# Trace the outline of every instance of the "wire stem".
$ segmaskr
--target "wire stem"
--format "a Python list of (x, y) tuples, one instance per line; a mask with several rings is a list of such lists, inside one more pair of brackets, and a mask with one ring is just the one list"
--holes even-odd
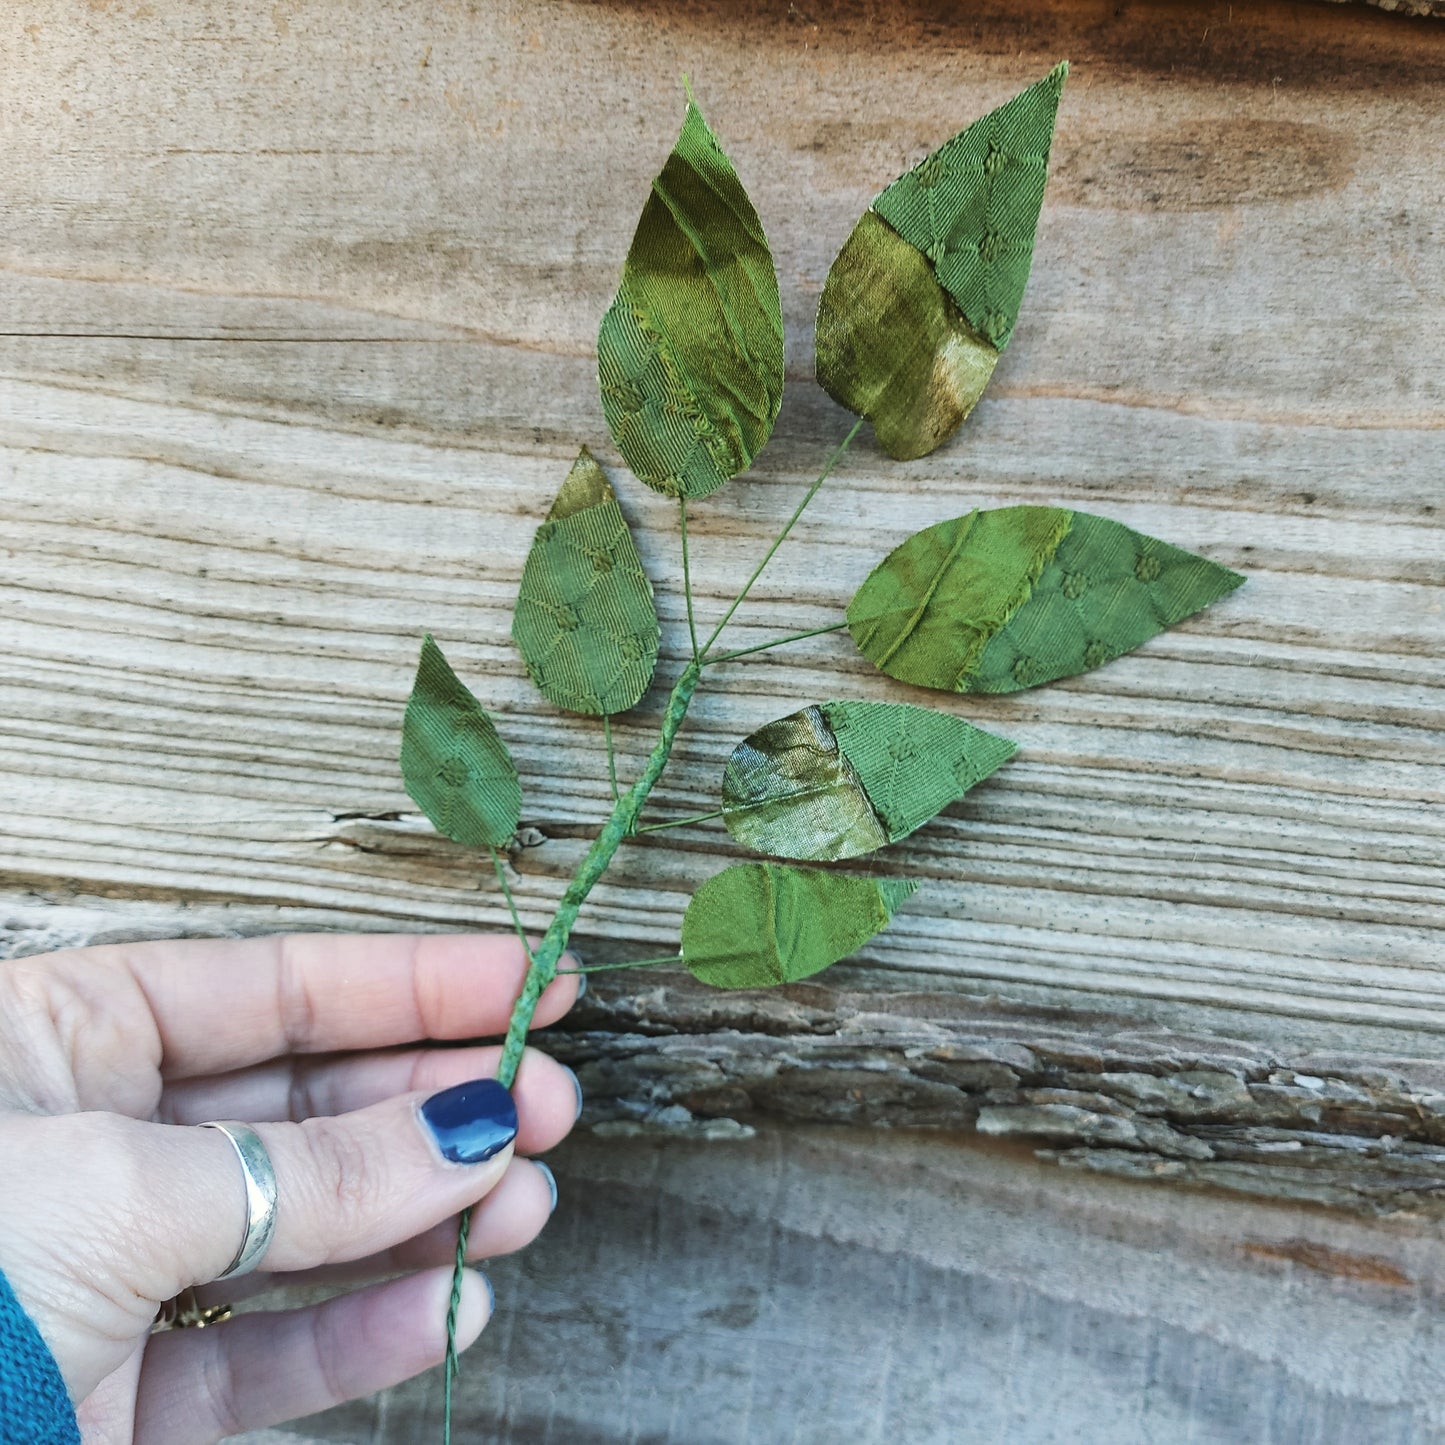
[(657, 966), (668, 964), (677, 964), (683, 962), (681, 953), (638, 960), (586, 966), (575, 969), (558, 969), (556, 976), (583, 975), (606, 971)]
[(702, 650), (704, 656), (709, 652), (776, 552), (855, 438), (864, 423), (864, 419), (860, 417), (829, 458), (818, 478), (814, 481), (794, 512), (775, 539), (737, 596), (730, 605)]
[(457, 1243), (446, 1324), (446, 1352), (443, 1387), (443, 1445), (450, 1445), (451, 1435), (453, 1383), (459, 1372), (459, 1357), (456, 1345), (456, 1327), (463, 1281), (465, 1277), (466, 1255), (472, 1212), (468, 1209), (459, 1216)]
[(515, 932), (522, 943), (530, 964), (533, 956), (529, 941), (513, 897), (498, 850), (494, 847), (489, 847), (495, 871), (510, 913)]
[(717, 809), (708, 812), (637, 827), (633, 832), (640, 834), (704, 822), (722, 816), (724, 809)]
[[(656, 744), (640, 777), (620, 796), (615, 783), (615, 757), (610, 748), (610, 725), (604, 720), (609, 740), (609, 768), (615, 799), (612, 813), (573, 877), (536, 952), (528, 948), (529, 966), (521, 993), (513, 1007), (497, 1079), (508, 1088), (514, 1082), (538, 998), (558, 972), (557, 966), (583, 902), (614, 856), (623, 839), (636, 831), (650, 831), (715, 817), (715, 813), (637, 829), (638, 814), (662, 772), (702, 672), (703, 660), (860, 430), (864, 421), (860, 417), (831, 456), (722, 618), (703, 647), (699, 648), (695, 622), (686, 520), (686, 498), (679, 498), (684, 584), (692, 657), (671, 694)], [(458, 1371), (456, 1328), (471, 1217), (469, 1211), (460, 1215), (451, 1294), (446, 1323), (447, 1343), (444, 1376), (443, 1445), (451, 1443), (453, 1383)], [(527, 943), (498, 854), (493, 849), (493, 861), (520, 937)], [(759, 648), (745, 649), (711, 661), (720, 661), (795, 639), (785, 638)], [(678, 962), (676, 956), (640, 962)]]
[(617, 778), (615, 748), (609, 715), (604, 713), (602, 718), (607, 750), (608, 767), (612, 798), (615, 806), (619, 799), (619, 791)]
[(723, 810), (717, 809), (708, 812), (637, 827), (634, 831), (636, 835), (704, 822), (722, 816)]
[[(446, 1322), (446, 1357), (444, 1371), (444, 1445), (449, 1445), (451, 1434), (451, 1393), (453, 1381), (459, 1370), (458, 1352), (456, 1348), (456, 1329), (472, 1211), (467, 1210), (458, 1217), (458, 1236)], [(497, 847), (489, 847), (494, 869), (508, 907), (514, 928), (529, 961), (529, 970), (535, 966), (535, 959), (506, 876), (504, 865)]]
[(689, 555), (686, 502), (686, 496), (679, 495), (682, 558), (686, 609), (693, 659), (696, 663), (700, 657), (694, 614), (694, 606)]
[(715, 656), (709, 656), (705, 659), (704, 666), (711, 666), (808, 638), (838, 631), (847, 628), (849, 624), (845, 621), (780, 637), (755, 646), (739, 649)]
[[(510, 1018), (497, 1075), (498, 1081), (509, 1089), (515, 1081), (538, 1000), (553, 978), (582, 904), (612, 860), (622, 842), (635, 828), (638, 814), (665, 767), (701, 675), (701, 664), (694, 660), (685, 667), (670, 696), (655, 746), (637, 780), (622, 795), (570, 881), (537, 950), (529, 950), (529, 968)], [(457, 1246), (446, 1326), (447, 1343), (444, 1373), (443, 1443), (450, 1445), (452, 1416), (452, 1382), (458, 1371), (456, 1328), (471, 1217), (469, 1210), (459, 1217)], [(494, 860), (510, 904), (510, 893), (494, 850)]]

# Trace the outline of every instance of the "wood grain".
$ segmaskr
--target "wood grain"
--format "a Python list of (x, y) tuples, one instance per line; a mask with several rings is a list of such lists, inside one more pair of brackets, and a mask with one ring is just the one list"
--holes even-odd
[[(560, 1445), (672, 1440), (694, 1445), (885, 1445), (891, 1441), (1029, 1445), (1426, 1445), (1445, 1435), (1439, 1301), (1445, 1269), (1441, 1237), (1317, 1212), (1143, 1190), (1103, 1179), (1067, 1179), (1008, 1152), (873, 1132), (788, 1127), (729, 1144), (575, 1141), (558, 1160), (562, 1205), (546, 1233), (521, 1258), (492, 1263), (499, 1313), (463, 1363), (462, 1438)], [(436, 1380), (425, 1377), (375, 1402), (346, 1407), (246, 1445), (407, 1445), (436, 1438)]]
[[(1101, 511), (1246, 571), (1246, 589), (1099, 673), (1008, 699), (942, 702), (1023, 744), (1011, 766), (889, 857), (927, 887), (859, 963), (777, 999), (710, 1000), (674, 977), (605, 983), (566, 1048), (593, 1083), (598, 1124), (705, 1131), (761, 1112), (960, 1128), (1028, 1138), (1077, 1165), (1386, 1210), (1433, 1208), (1445, 1117), (1441, 1084), (1442, 716), (1445, 255), (1440, 155), (1418, 124), (1438, 98), (1445, 29), (1357, 10), (1296, 6), (815, 6), (385, 5), (172, 5), (45, 16), (0, 40), (7, 78), (7, 190), (0, 222), (0, 637), (0, 878), (12, 951), (117, 934), (504, 924), (494, 884), (467, 854), (433, 837), (400, 788), (394, 750), (419, 631), (433, 629), (497, 714), (524, 773), (526, 828), (513, 860), (527, 921), (542, 924), (608, 803), (597, 729), (533, 697), (507, 635), (524, 550), (580, 441), (611, 457), (594, 392), (592, 345), (644, 192), (675, 130), (684, 68), (756, 199), (777, 251), (789, 332), (790, 390), (776, 436), (755, 470), (695, 512), (700, 611), (715, 616), (847, 424), (809, 380), (809, 318), (832, 252), (877, 186), (1065, 52), (1075, 60), (1024, 316), (988, 397), (954, 445), (904, 467), (859, 444), (729, 635), (736, 647), (831, 621), (875, 560), (911, 529), (978, 505), (1046, 501)], [(719, 669), (684, 733), (655, 817), (708, 808), (726, 747), (805, 697), (903, 697), (834, 636)], [(668, 948), (688, 892), (733, 850), (705, 828), (638, 841), (594, 896), (580, 940), (598, 962)], [(670, 509), (617, 476), (663, 599), (667, 673), (681, 663), (682, 611)], [(646, 704), (618, 727), (625, 774), (646, 754), (654, 718)]]
[[(875, 559), (910, 530), (977, 504), (1054, 501), (1105, 512), (1245, 570), (1250, 585), (1212, 611), (1094, 675), (1005, 700), (942, 702), (1021, 741), (1018, 761), (889, 856), (927, 886), (864, 958), (775, 996), (710, 995), (670, 971), (604, 976), (553, 1046), (582, 1072), (593, 1130), (560, 1158), (563, 1208), (537, 1250), (495, 1267), (501, 1312), (464, 1376), (465, 1425), (494, 1440), (745, 1442), (1422, 1442), (1445, 1437), (1438, 1359), (1444, 1110), (1441, 873), (1445, 236), (1435, 116), (1445, 29), (1349, 6), (905, 0), (820, 4), (146, 3), (34, 8), (0, 35), (6, 175), (0, 221), (0, 950), (20, 953), (92, 940), (315, 927), (503, 926), (494, 886), (468, 855), (434, 838), (401, 791), (394, 754), (419, 631), (432, 627), (497, 712), (524, 772), (527, 824), (512, 861), (528, 921), (541, 924), (608, 803), (596, 728), (552, 714), (530, 691), (506, 634), (525, 545), (582, 440), (611, 458), (594, 392), (592, 344), (644, 193), (678, 123), (684, 69), (756, 198), (778, 255), (789, 333), (789, 398), (759, 467), (694, 512), (702, 612), (714, 617), (847, 424), (811, 383), (810, 316), (831, 255), (874, 190), (942, 138), (1067, 54), (1074, 65), (1022, 324), (986, 399), (953, 446), (903, 468), (858, 445), (730, 634), (736, 647), (831, 620)], [(835, 636), (727, 667), (699, 699), (654, 816), (707, 808), (727, 745), (805, 697), (929, 697), (883, 683)], [(733, 852), (707, 828), (638, 841), (585, 911), (582, 942), (595, 962), (669, 948), (687, 892)], [(436, 1436), (434, 1380), (253, 1441), (409, 1442)], [(617, 474), (663, 599), (668, 673), (680, 664), (683, 624), (671, 514)], [(627, 771), (647, 750), (655, 698), (618, 727)]]

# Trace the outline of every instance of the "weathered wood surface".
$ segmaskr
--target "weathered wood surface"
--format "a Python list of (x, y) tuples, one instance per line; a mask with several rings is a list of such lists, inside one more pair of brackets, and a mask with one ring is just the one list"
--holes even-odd
[[(1308, 7), (762, 7), (217, 5), (176, 3), (46, 14), (0, 38), (7, 92), (0, 246), (0, 638), (0, 873), (11, 949), (150, 932), (503, 924), (492, 883), (409, 809), (393, 758), (419, 628), (433, 628), (497, 711), (525, 774), (528, 830), (514, 860), (528, 920), (541, 923), (607, 804), (595, 729), (551, 714), (529, 691), (506, 630), (525, 545), (580, 440), (607, 450), (592, 381), (592, 342), (643, 194), (679, 119), (677, 78), (685, 68), (756, 198), (780, 257), (792, 382), (778, 434), (753, 473), (695, 511), (702, 612), (714, 615), (847, 423), (808, 381), (809, 316), (831, 253), (879, 183), (1063, 53), (1075, 61), (1025, 315), (988, 398), (955, 445), (903, 468), (860, 445), (746, 611), (735, 644), (830, 621), (873, 561), (910, 529), (981, 503), (1050, 501), (1102, 510), (1248, 571), (1251, 584), (1207, 615), (1088, 678), (958, 710), (1023, 742), (1018, 762), (893, 855), (928, 886), (863, 961), (778, 998), (718, 999), (662, 975), (605, 981), (561, 1049), (582, 1068), (599, 1126), (723, 1133), (757, 1113), (1013, 1134), (1081, 1167), (1420, 1215), (1445, 1200), (1441, 875), (1442, 403), (1445, 399), (1445, 161), (1420, 122), (1438, 109), (1445, 30), (1357, 10)], [(806, 696), (899, 696), (835, 637), (737, 664), (698, 700), (657, 816), (706, 808), (726, 744)], [(731, 851), (718, 831), (639, 841), (586, 910), (582, 940), (597, 961), (669, 947), (686, 893)], [(634, 485), (624, 495), (657, 578), (677, 574), (668, 509)], [(646, 707), (619, 728), (626, 769), (649, 745)], [(672, 666), (681, 642), (681, 598), (662, 587)]]
[[(1438, 1298), (1445, 1283), (1445, 1243), (1388, 1224), (1074, 1177), (1063, 1189), (1057, 1172), (1015, 1154), (874, 1132), (790, 1127), (735, 1144), (583, 1141), (566, 1146), (558, 1168), (563, 1202), (547, 1233), (521, 1257), (493, 1264), (499, 1314), (464, 1364), (461, 1439), (563, 1445), (671, 1441), (694, 1445), (916, 1445), (1422, 1445), (1445, 1438), (1445, 1363)], [(247, 1437), (247, 1445), (413, 1445), (439, 1438), (434, 1377), (278, 1432)]]
[[(538, 1249), (496, 1268), (502, 1316), (470, 1364), (463, 1409), (481, 1439), (607, 1441), (1408, 1442), (1445, 1438), (1438, 1333), (1445, 1136), (1441, 883), (1442, 403), (1445, 399), (1445, 160), (1423, 119), (1438, 114), (1445, 30), (1349, 6), (974, 5), (152, 3), (35, 10), (0, 35), (6, 168), (0, 222), (0, 940), (12, 952), (151, 933), (503, 924), (493, 886), (410, 810), (393, 759), (418, 629), (432, 627), (497, 708), (526, 775), (528, 833), (514, 860), (529, 920), (541, 923), (607, 803), (596, 732), (539, 705), (506, 638), (525, 542), (580, 441), (605, 448), (590, 352), (646, 184), (673, 135), (684, 68), (756, 197), (780, 257), (792, 386), (777, 436), (752, 474), (695, 511), (704, 614), (713, 616), (847, 423), (809, 382), (809, 317), (831, 252), (881, 182), (1064, 53), (1074, 60), (1030, 297), (990, 394), (955, 445), (902, 469), (860, 445), (748, 609), (736, 645), (831, 620), (876, 556), (910, 529), (982, 502), (1065, 502), (1107, 512), (1247, 570), (1251, 585), (1207, 615), (1089, 678), (957, 710), (1022, 740), (1018, 762), (894, 855), (928, 886), (867, 958), (782, 996), (718, 998), (672, 975), (602, 976), (572, 1031), (553, 1038), (586, 1079), (597, 1131), (562, 1154), (563, 1211)], [(807, 695), (895, 696), (835, 637), (739, 664), (697, 702), (658, 816), (706, 807), (724, 745)], [(586, 912), (582, 941), (597, 962), (670, 946), (686, 892), (731, 852), (715, 830), (640, 841)], [(319, 1441), (431, 1439), (434, 1380), (300, 1428)], [(656, 577), (677, 575), (667, 509), (618, 478)], [(1374, 1219), (1134, 1185), (1111, 1172), (1347, 1206)], [(815, 1127), (818, 1120), (931, 1127), (930, 1137)], [(681, 655), (681, 599), (663, 587), (672, 667)], [(646, 708), (619, 729), (633, 763), (650, 736)]]
[[(746, 609), (735, 644), (831, 620), (876, 557), (913, 527), (979, 504), (1024, 500), (1092, 506), (1246, 570), (1251, 585), (1204, 616), (1088, 678), (958, 709), (1021, 740), (1019, 761), (893, 855), (928, 885), (864, 962), (781, 998), (720, 1000), (663, 977), (607, 982), (571, 1043), (604, 1121), (692, 1128), (757, 1111), (1017, 1133), (1087, 1166), (1391, 1209), (1434, 1207), (1445, 1140), (1441, 926), (1442, 401), (1445, 397), (1445, 160), (1418, 123), (1439, 101), (1445, 29), (1353, 10), (1307, 7), (914, 7), (260, 6), (174, 4), (45, 15), (4, 37), (6, 198), (0, 221), (0, 513), (7, 555), (0, 589), (0, 859), (12, 949), (119, 933), (503, 923), (492, 881), (417, 819), (393, 761), (418, 629), (433, 628), (499, 714), (525, 774), (527, 833), (514, 861), (528, 919), (541, 923), (607, 804), (595, 729), (532, 696), (506, 632), (524, 547), (578, 442), (603, 443), (590, 352), (646, 183), (671, 139), (685, 67), (755, 194), (777, 248), (790, 333), (791, 390), (776, 437), (755, 472), (695, 511), (702, 612), (714, 616), (846, 423), (808, 380), (809, 315), (832, 250), (880, 182), (1062, 53), (1075, 60), (1026, 311), (988, 398), (953, 446), (902, 468), (861, 444)], [(730, 740), (807, 696), (899, 696), (835, 636), (736, 664), (697, 703), (656, 816), (704, 808)], [(641, 840), (598, 891), (581, 938), (599, 960), (669, 946), (686, 892), (730, 851), (716, 828)], [(657, 578), (677, 576), (669, 510), (635, 484), (624, 493)], [(626, 769), (646, 751), (652, 720), (645, 706), (619, 728)], [(681, 639), (678, 589), (662, 586), (673, 666)]]

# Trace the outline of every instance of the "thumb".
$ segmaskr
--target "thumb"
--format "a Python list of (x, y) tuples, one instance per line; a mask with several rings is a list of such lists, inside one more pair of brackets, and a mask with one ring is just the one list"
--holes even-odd
[[(7, 1170), (0, 1184), (0, 1266), (51, 1346), (74, 1398), (80, 1399), (122, 1362), (148, 1330), (158, 1305), (186, 1287), (213, 1280), (231, 1264), (244, 1236), (248, 1214), (244, 1176), (234, 1148), (220, 1130), (142, 1122), (111, 1114), (92, 1113), (53, 1117), (7, 1115), (0, 1119), (0, 1156), (25, 1160), (25, 1172)], [(283, 1272), (358, 1259), (391, 1248), (475, 1204), (499, 1182), (512, 1156), (518, 1116), (510, 1093), (494, 1079), (463, 1084), (434, 1095), (408, 1094), (341, 1116), (255, 1125), (275, 1170), (277, 1190), (275, 1233), (260, 1269)]]

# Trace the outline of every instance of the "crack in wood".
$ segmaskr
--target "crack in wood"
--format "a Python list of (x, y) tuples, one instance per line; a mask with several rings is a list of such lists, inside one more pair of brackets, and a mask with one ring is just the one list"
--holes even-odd
[(1334, 1206), (1367, 1215), (1445, 1215), (1445, 1070), (1426, 1061), (1292, 1060), (1238, 1039), (1100, 1035), (1080, 1020), (965, 1015), (956, 998), (936, 1013), (920, 1002), (918, 1015), (857, 1013), (841, 1002), (833, 1015), (792, 997), (752, 1003), (733, 1027), (710, 1027), (704, 1014), (690, 1026), (685, 1007), (647, 1029), (643, 993), (585, 1004), (582, 1029), (551, 1033), (547, 1047), (578, 1070), (588, 1102), (584, 1123), (603, 1134), (744, 1135), (761, 1119), (967, 1133), (1023, 1142), (1059, 1165), (1115, 1176), (1180, 1183)]

